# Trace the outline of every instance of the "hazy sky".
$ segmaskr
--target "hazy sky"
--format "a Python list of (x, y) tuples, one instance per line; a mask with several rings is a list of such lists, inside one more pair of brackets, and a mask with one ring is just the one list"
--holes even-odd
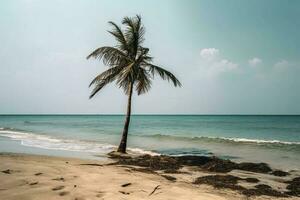
[(141, 14), (146, 28), (146, 37), (145, 46), (149, 47), (155, 63), (160, 64), (177, 75), (183, 84), (183, 88), (177, 88), (157, 78), (148, 94), (133, 97), (133, 113), (186, 114), (300, 114), (300, 0), (294, 0), (208, 0), (204, 1), (198, 0), (154, 0), (150, 1), (142, 0), (50, 0), (46, 1), (36, 0), (0, 0), (0, 113), (14, 114), (19, 113), (91, 113), (96, 114), (125, 113), (127, 97), (114, 84), (105, 88), (92, 100), (88, 99), (90, 91), (88, 85), (94, 76), (107, 68), (100, 61), (84, 59), (96, 47), (116, 44), (107, 32), (110, 28), (107, 21), (116, 21), (119, 25), (123, 17)]

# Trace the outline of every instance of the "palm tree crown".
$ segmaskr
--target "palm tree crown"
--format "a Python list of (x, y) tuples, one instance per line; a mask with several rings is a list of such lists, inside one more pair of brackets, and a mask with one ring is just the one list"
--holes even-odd
[(86, 59), (93, 57), (97, 59), (102, 59), (105, 65), (109, 66), (109, 69), (103, 72), (93, 79), (89, 86), (95, 85), (90, 97), (91, 98), (106, 85), (116, 80), (117, 85), (124, 90), (127, 95), (129, 94), (130, 85), (135, 86), (138, 95), (145, 93), (151, 88), (151, 81), (156, 73), (164, 80), (172, 81), (175, 86), (181, 86), (181, 84), (177, 78), (170, 72), (160, 67), (153, 64), (152, 63), (153, 58), (149, 54), (149, 49), (142, 46), (144, 39), (145, 29), (141, 22), (141, 17), (138, 15), (132, 18), (126, 16), (121, 23), (126, 27), (124, 33), (118, 25), (113, 22), (108, 23), (112, 25), (113, 29), (108, 32), (114, 36), (118, 43), (115, 47), (107, 46), (103, 46), (93, 51)]

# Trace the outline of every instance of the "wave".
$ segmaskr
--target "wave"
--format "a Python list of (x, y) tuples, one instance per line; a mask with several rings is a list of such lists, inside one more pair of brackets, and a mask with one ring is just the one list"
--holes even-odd
[(257, 139), (241, 138), (213, 137), (208, 137), (204, 136), (198, 137), (194, 137), (176, 136), (170, 135), (154, 134), (156, 135), (151, 135), (141, 136), (144, 137), (151, 137), (161, 139), (169, 139), (185, 141), (196, 141), (213, 142), (238, 143), (257, 144), (269, 144), (288, 145), (300, 145), (300, 142), (283, 141), (279, 140), (267, 140)]
[[(0, 128), (0, 136), (6, 137), (14, 140), (21, 141), (21, 145), (25, 146), (34, 147), (53, 150), (60, 150), (71, 151), (84, 152), (102, 154), (106, 154), (116, 149), (116, 146), (114, 145), (104, 143), (100, 143), (93, 141), (77, 140), (57, 138), (46, 135), (41, 135), (29, 132), (14, 129), (6, 128)], [(139, 154), (144, 154), (159, 155), (153, 152), (137, 148), (128, 148), (128, 150), (134, 153)]]

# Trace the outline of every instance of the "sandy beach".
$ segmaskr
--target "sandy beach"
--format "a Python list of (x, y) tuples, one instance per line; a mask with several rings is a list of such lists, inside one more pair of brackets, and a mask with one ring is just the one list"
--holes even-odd
[[(129, 166), (107, 165), (110, 161), (105, 162), (101, 161), (67, 158), (21, 154), (2, 153), (0, 156), (0, 195), (1, 199), (10, 200), (23, 199), (21, 200), (42, 199), (70, 199), (74, 200), (93, 199), (163, 199), (216, 200), (220, 200), (249, 199), (249, 198), (237, 192), (227, 189), (216, 189), (210, 186), (204, 184), (198, 185), (189, 183), (197, 176), (186, 176), (185, 173), (172, 175), (176, 177), (176, 181), (170, 180), (168, 177), (164, 177), (159, 174), (140, 172)], [(253, 199), (285, 199), (263, 196), (253, 197)], [(272, 181), (260, 174), (260, 179), (264, 179), (272, 185)], [(198, 174), (206, 175), (208, 174), (204, 172), (198, 172)], [(300, 199), (299, 197), (291, 197), (288, 199)], [(232, 172), (238, 174), (242, 172)], [(248, 173), (250, 177), (252, 173)]]

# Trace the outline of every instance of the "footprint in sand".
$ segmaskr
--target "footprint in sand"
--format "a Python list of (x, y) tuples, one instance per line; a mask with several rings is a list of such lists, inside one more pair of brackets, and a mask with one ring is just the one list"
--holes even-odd
[(55, 178), (51, 180), (59, 181), (63, 181), (64, 182), (66, 180), (62, 177), (57, 177), (59, 178)]
[(29, 185), (37, 185), (38, 183), (38, 181), (36, 182), (29, 183)]
[(14, 170), (6, 169), (8, 170), (4, 170), (0, 172), (7, 174), (11, 174), (15, 172), (20, 172), (20, 170)]
[(66, 187), (64, 186), (58, 186), (51, 189), (54, 191), (61, 190)]
[(104, 196), (103, 192), (99, 191), (97, 195), (95, 196), (98, 198), (100, 198)]
[(131, 193), (123, 191), (118, 191), (121, 193), (125, 195), (129, 195)]
[(63, 191), (59, 193), (60, 196), (64, 196), (69, 194), (71, 192), (65, 191)]
[(86, 200), (82, 197), (75, 197), (75, 199), (73, 200)]
[(11, 174), (12, 171), (9, 169), (5, 170), (3, 170), (2, 173), (9, 174)]
[(105, 195), (101, 194), (97, 194), (96, 197), (99, 198), (103, 197)]

